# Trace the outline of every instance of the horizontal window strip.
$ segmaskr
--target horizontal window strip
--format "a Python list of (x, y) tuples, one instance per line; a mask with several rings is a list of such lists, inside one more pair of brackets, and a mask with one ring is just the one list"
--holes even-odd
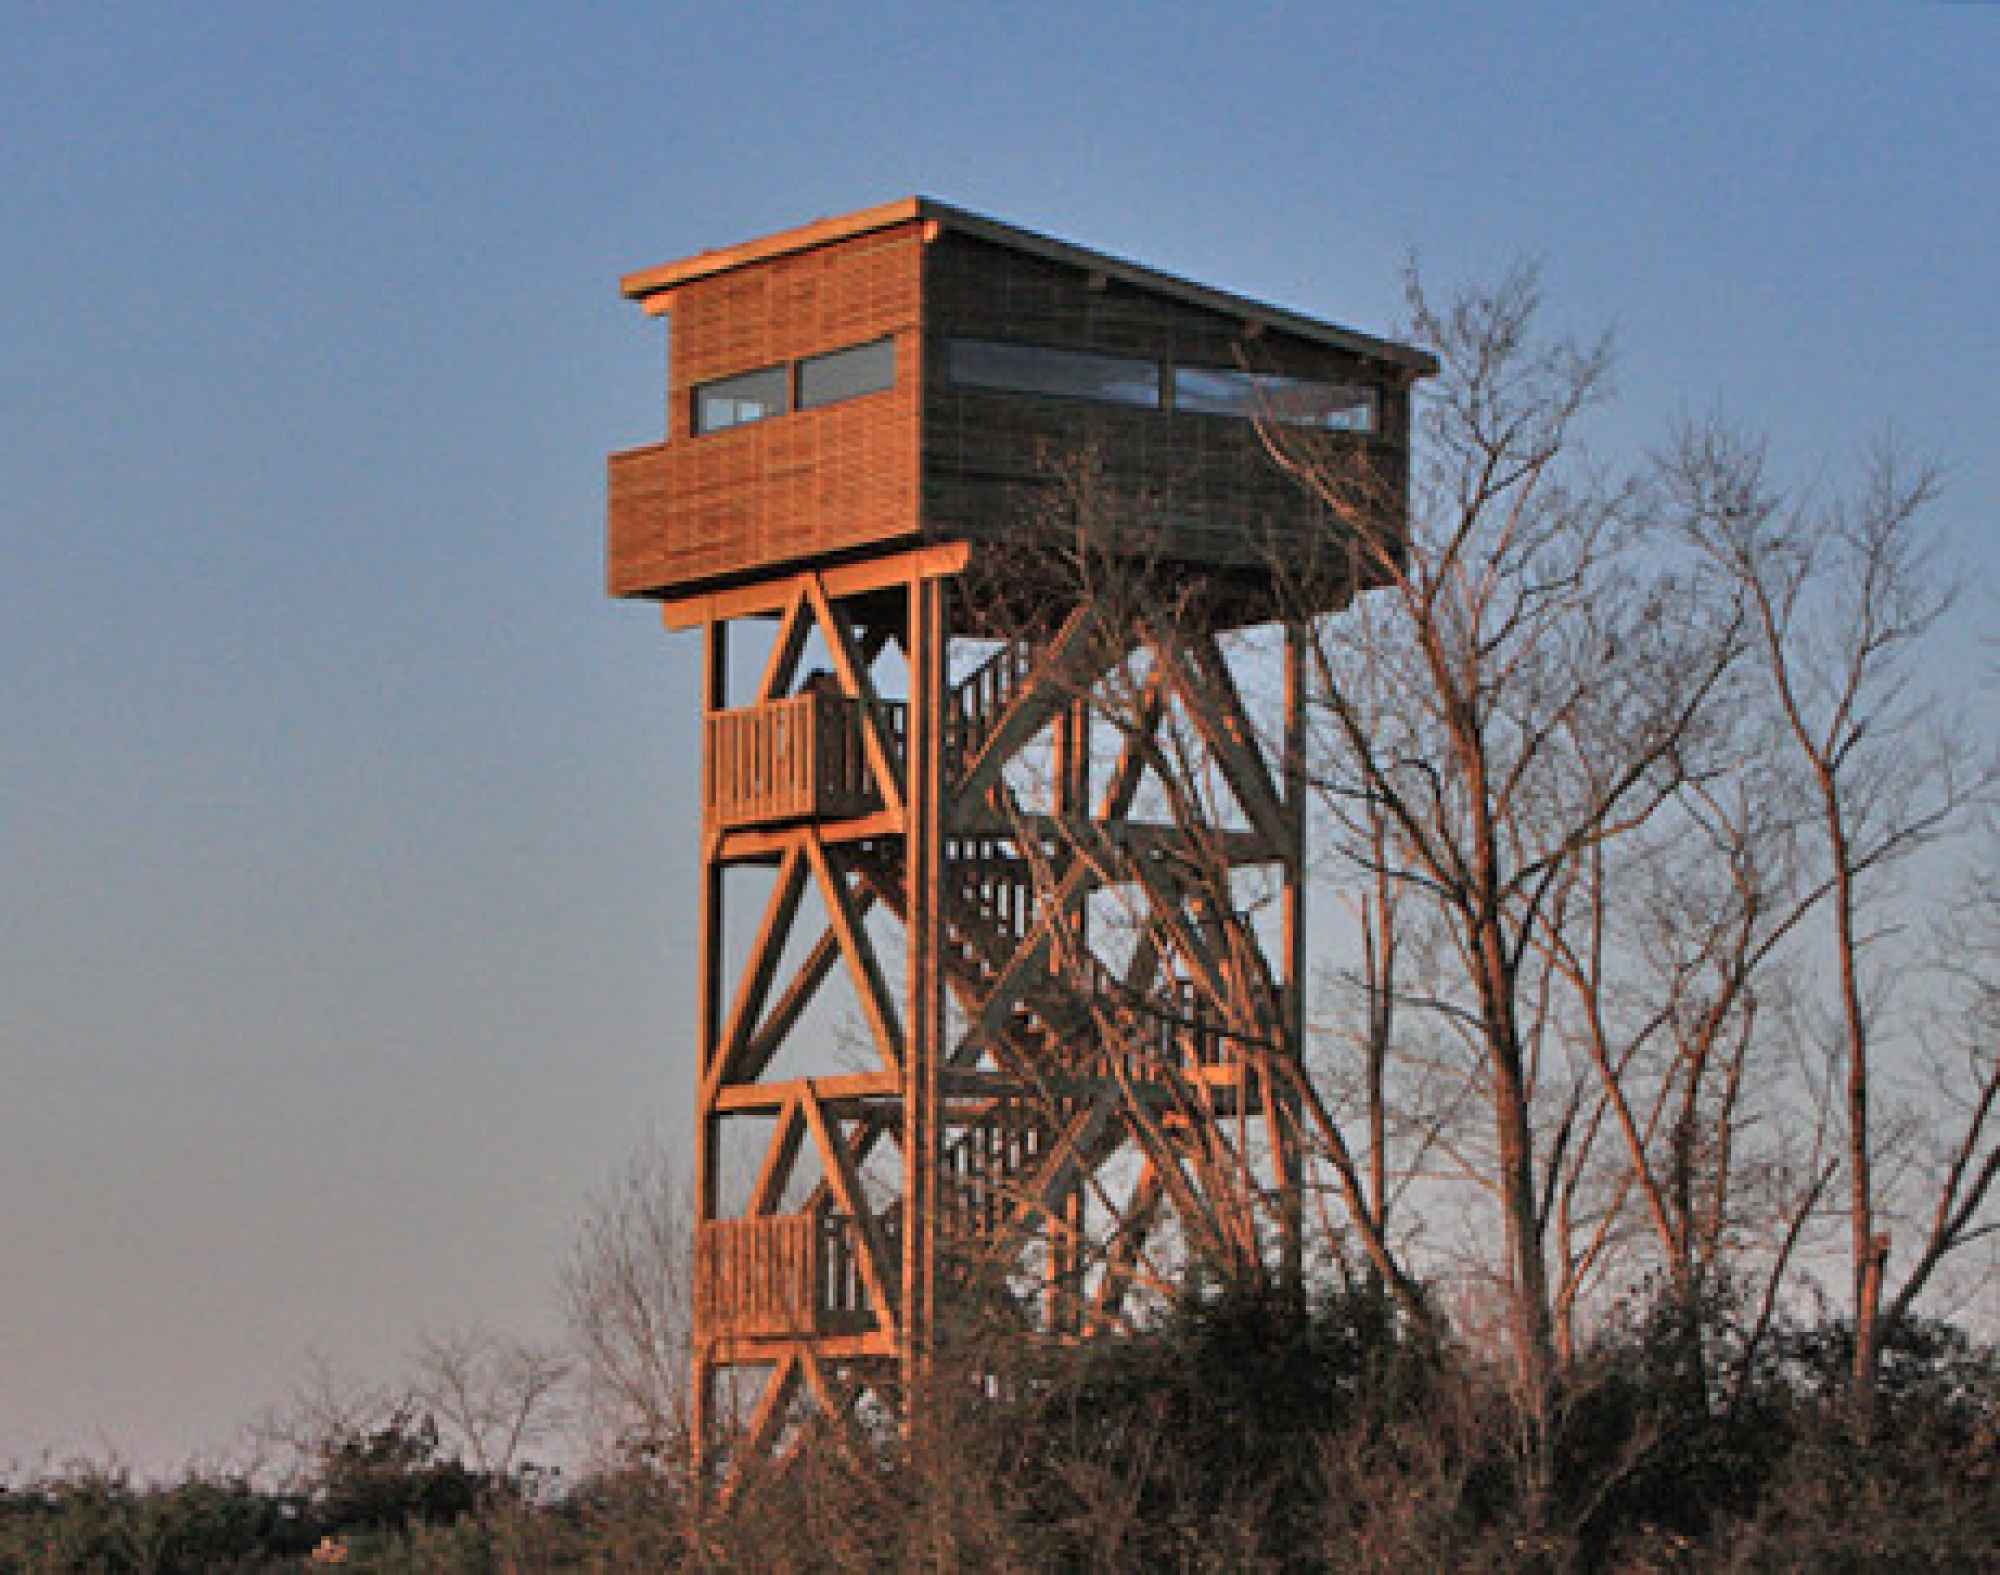
[(1177, 366), (1173, 373), (1173, 408), (1178, 412), (1221, 415), (1336, 431), (1371, 432), (1376, 428), (1376, 391), (1367, 385), (1334, 383), (1291, 376)]
[(955, 337), (947, 343), (947, 376), (954, 385), (1019, 393), (1053, 395), (1156, 409), (1162, 404), (1161, 368), (1155, 361), (1087, 351)]

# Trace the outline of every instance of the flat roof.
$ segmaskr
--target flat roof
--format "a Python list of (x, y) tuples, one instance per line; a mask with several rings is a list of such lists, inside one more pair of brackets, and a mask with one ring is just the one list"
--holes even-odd
[(1438, 362), (1429, 352), (1318, 320), (982, 216), (928, 198), (909, 197), (846, 215), (822, 219), (737, 245), (705, 251), (691, 257), (627, 275), (621, 281), (622, 294), (641, 303), (687, 283), (905, 223), (922, 222), (1179, 299), (1253, 325), (1399, 364), (1422, 376), (1437, 372)]

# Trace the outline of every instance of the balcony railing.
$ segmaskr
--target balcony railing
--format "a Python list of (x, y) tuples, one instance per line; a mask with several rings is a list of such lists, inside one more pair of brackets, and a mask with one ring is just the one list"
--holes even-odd
[[(754, 706), (709, 714), (705, 722), (704, 816), (708, 824), (730, 829), (787, 820), (861, 815), (882, 807), (882, 798), (872, 780), (862, 736), (862, 708), (859, 701), (843, 696), (808, 693)], [(886, 703), (892, 752), (901, 753), (905, 706)]]
[[(694, 1314), (697, 1327), (708, 1334), (741, 1337), (799, 1337), (866, 1330), (874, 1322), (852, 1219), (825, 1209), (793, 1214), (703, 1222), (696, 1233)], [(894, 1231), (883, 1231), (893, 1253)]]

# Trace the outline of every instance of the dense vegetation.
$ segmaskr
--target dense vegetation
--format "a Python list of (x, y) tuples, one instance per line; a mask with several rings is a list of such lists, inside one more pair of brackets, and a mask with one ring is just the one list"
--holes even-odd
[(1138, 1337), (1084, 1351), (1018, 1352), (1006, 1383), (960, 1394), (945, 1384), (911, 1440), (858, 1427), (818, 1438), (785, 1470), (749, 1480), (727, 1506), (701, 1506), (678, 1477), (634, 1460), (563, 1484), (529, 1466), (484, 1473), (441, 1444), (434, 1419), (406, 1410), (369, 1434), (325, 1438), (308, 1470), (281, 1491), (222, 1474), (145, 1486), (87, 1467), (0, 1490), (0, 1567), (10, 1571), (737, 1569), (865, 1570), (2000, 1569), (2000, 1354), (1939, 1323), (1902, 1326), (1866, 1419), (1842, 1400), (1850, 1331), (1838, 1322), (1786, 1330), (1742, 1369), (1734, 1309), (1713, 1304), (1698, 1325), (1638, 1306), (1570, 1369), (1546, 1437), (1527, 1429), (1503, 1375), (1462, 1351), (1419, 1340), (1391, 1302), (1365, 1287), (1303, 1305), (1255, 1286), (1198, 1293)]

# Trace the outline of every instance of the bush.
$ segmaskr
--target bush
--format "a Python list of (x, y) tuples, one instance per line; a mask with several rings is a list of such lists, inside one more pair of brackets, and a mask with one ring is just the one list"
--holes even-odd
[(469, 1469), (458, 1459), (441, 1456), (437, 1428), (429, 1418), (400, 1413), (380, 1429), (333, 1438), (324, 1445), (311, 1497), (315, 1520), (325, 1532), (403, 1531), (413, 1525), (449, 1525), (474, 1512), (490, 1497), (505, 1490), (505, 1485)]
[(1399, 1570), (2000, 1569), (2000, 1354), (1941, 1324), (1895, 1330), (1876, 1408), (1857, 1418), (1840, 1380), (1848, 1335), (1836, 1322), (1783, 1331), (1747, 1372), (1725, 1298), (1699, 1310), (1642, 1302), (1567, 1374), (1546, 1434), (1529, 1427), (1503, 1379), (1463, 1351), (1417, 1342), (1392, 1304), (1364, 1289), (1305, 1301), (1253, 1284), (1207, 1287), (1132, 1338), (1073, 1347), (1006, 1338), (937, 1380), (910, 1434), (813, 1422), (787, 1467), (753, 1473), (727, 1505), (697, 1505), (680, 1479), (642, 1462), (607, 1471), (546, 1499), (470, 1470), (445, 1452), (421, 1415), (329, 1440), (297, 1492), (267, 1492), (226, 1474), (137, 1488), (119, 1471), (89, 1465), (0, 1490), (0, 1571), (295, 1571), (322, 1557), (353, 1571), (616, 1570)]
[(136, 1489), (122, 1472), (92, 1464), (0, 1492), (0, 1569), (22, 1573), (147, 1571), (165, 1575), (262, 1570), (274, 1560), (298, 1559), (314, 1541), (303, 1503), (294, 1496), (263, 1493), (237, 1477), (191, 1477), (169, 1485)]

